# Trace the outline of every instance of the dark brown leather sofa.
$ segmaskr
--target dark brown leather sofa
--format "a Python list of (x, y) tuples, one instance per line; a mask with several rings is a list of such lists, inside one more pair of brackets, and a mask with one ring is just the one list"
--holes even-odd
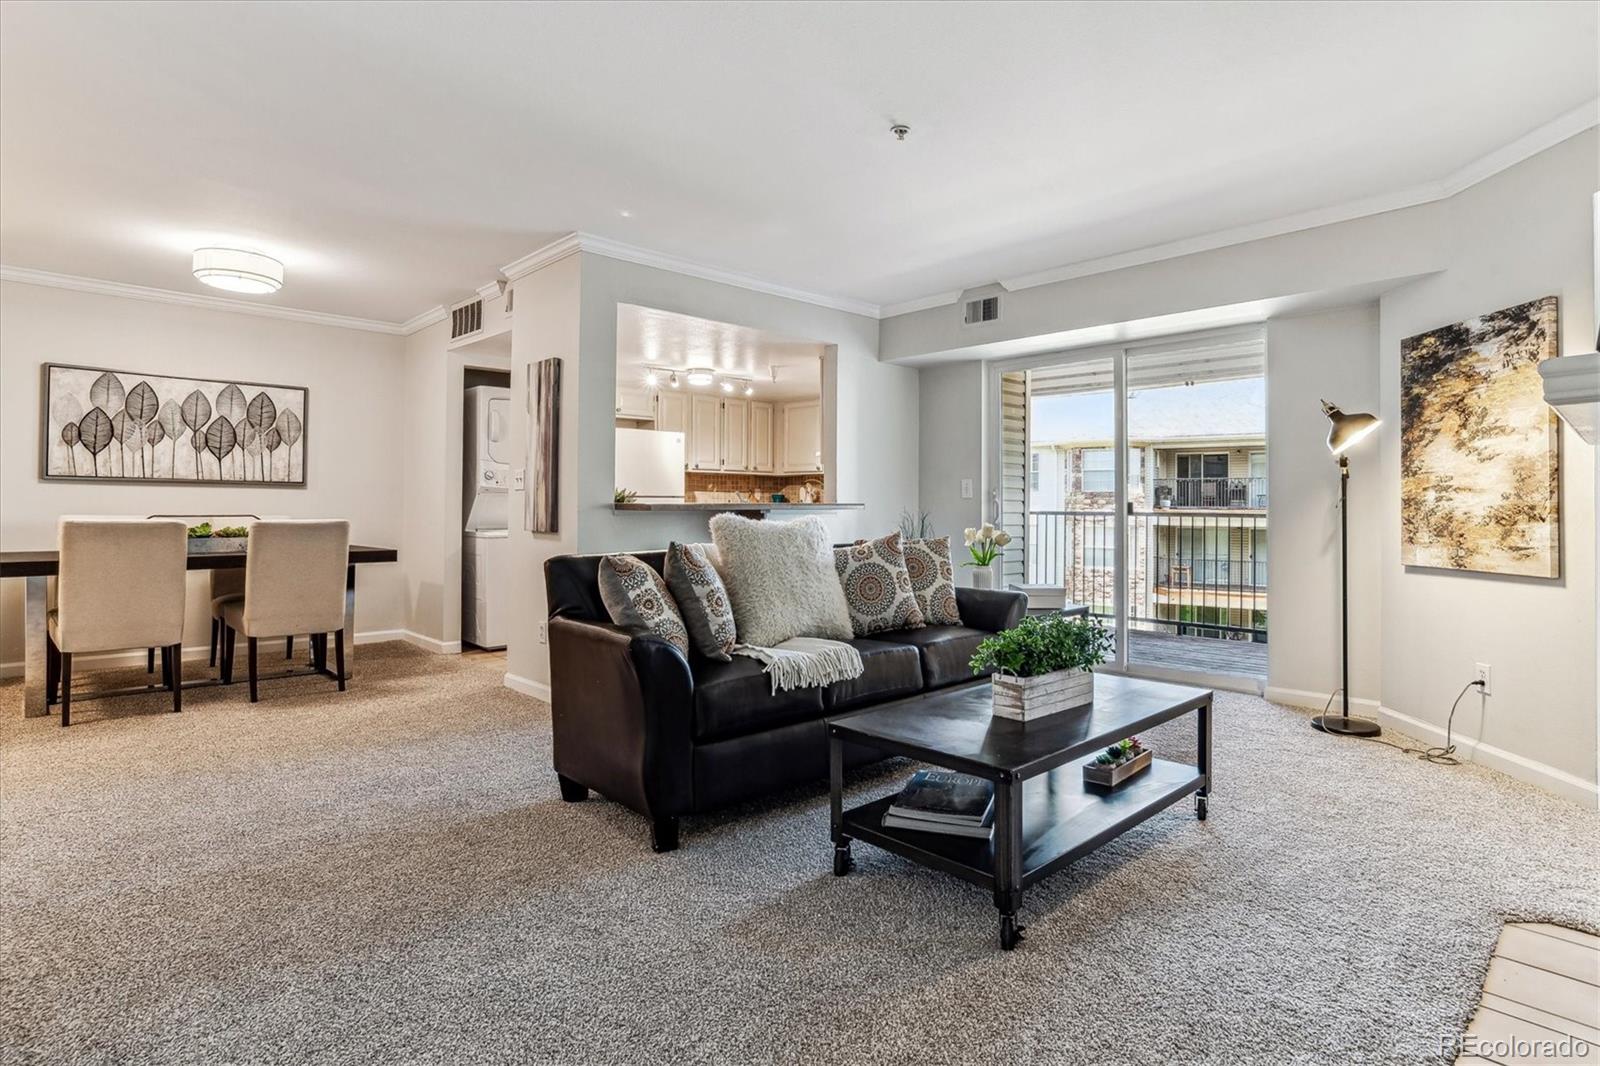
[[(582, 801), (591, 789), (650, 818), (653, 848), (665, 852), (677, 847), (680, 818), (826, 777), (828, 756), (824, 717), (974, 679), (968, 661), (983, 637), (1014, 626), (1024, 615), (1027, 596), (1017, 592), (957, 589), (962, 626), (933, 626), (854, 639), (866, 671), (852, 681), (773, 694), (760, 663), (742, 655), (725, 664), (692, 653), (687, 658), (667, 641), (642, 629), (630, 630), (612, 623), (599, 595), (597, 573), (602, 555), (567, 555), (546, 561), (555, 767), (564, 800)], [(660, 571), (665, 553), (644, 551), (635, 555)], [(881, 757), (865, 749), (849, 762), (855, 765)]]

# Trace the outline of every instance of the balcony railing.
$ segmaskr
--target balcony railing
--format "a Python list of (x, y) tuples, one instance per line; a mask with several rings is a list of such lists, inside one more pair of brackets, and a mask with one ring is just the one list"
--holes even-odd
[(1157, 508), (1264, 509), (1267, 505), (1267, 479), (1263, 477), (1229, 478), (1198, 478), (1158, 478), (1153, 480), (1154, 503)]
[[(1265, 643), (1267, 639), (1267, 516), (1243, 515), (1224, 509), (1129, 511), (1128, 605), (1130, 625), (1143, 629)], [(1062, 588), (1067, 600), (1087, 605), (1095, 616), (1112, 618), (1115, 587), (1115, 515), (1109, 511), (1030, 511), (1025, 542), (1025, 570), (1027, 583)]]

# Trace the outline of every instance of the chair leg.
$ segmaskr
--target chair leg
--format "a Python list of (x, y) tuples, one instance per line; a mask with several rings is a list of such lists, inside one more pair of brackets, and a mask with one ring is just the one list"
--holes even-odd
[(294, 653), (294, 647), (295, 637), (291, 635), (285, 638), (285, 660), (292, 661)]
[(61, 707), (61, 727), (67, 727), (70, 723), (72, 653), (61, 652), (61, 682), (62, 686)]
[(221, 620), (214, 617), (211, 622), (208, 666), (213, 667), (217, 666), (217, 659)]
[(233, 655), (234, 633), (230, 626), (224, 623), (221, 628), (220, 635), (221, 647), (220, 651), (221, 661), (221, 678), (224, 684), (231, 684), (233, 680)]
[(312, 645), (312, 656), (314, 669), (325, 672), (327, 659), (326, 634), (312, 634), (308, 637)]
[(249, 700), (252, 704), (258, 701), (257, 688), (258, 674), (257, 670), (258, 656), (258, 638), (252, 636), (247, 638), (247, 660), (249, 695)]
[(182, 711), (182, 647), (181, 642), (171, 646), (167, 649), (171, 664), (171, 672), (173, 703), (173, 712), (177, 713)]
[(171, 678), (172, 678), (169, 646), (161, 646), (160, 650), (161, 662), (161, 686), (170, 690), (172, 686)]
[(338, 691), (346, 691), (344, 645), (345, 636), (344, 629), (341, 628), (334, 633), (335, 647), (335, 666), (337, 674), (337, 683)]
[(147, 674), (154, 674), (155, 660), (156, 649), (153, 647), (147, 649)]
[(47, 707), (55, 705), (59, 700), (60, 664), (60, 653), (53, 640), (47, 634), (46, 639), (46, 670), (47, 692)]

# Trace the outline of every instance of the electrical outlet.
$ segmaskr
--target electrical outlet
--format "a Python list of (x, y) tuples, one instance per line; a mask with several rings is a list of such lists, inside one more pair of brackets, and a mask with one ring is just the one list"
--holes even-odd
[(547, 644), (548, 640), (548, 625), (545, 621), (537, 624), (537, 638), (539, 645)]
[(1481, 663), (1477, 663), (1475, 667), (1475, 680), (1482, 682), (1481, 692), (1485, 695), (1491, 694), (1492, 690), (1491, 667), (1489, 664)]
[(974, 495), (974, 480), (969, 478), (965, 478), (960, 480), (961, 498), (966, 499), (971, 499)]

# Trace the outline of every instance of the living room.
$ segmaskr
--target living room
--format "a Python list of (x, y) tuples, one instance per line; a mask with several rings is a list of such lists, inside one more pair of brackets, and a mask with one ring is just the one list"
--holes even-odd
[(1595, 443), (1600, 394), (1600, 10), (1590, 3), (1296, 4), (42, 4), (0, 6), (0, 964), (8, 990), (0, 1034), (19, 1061), (499, 1061), (1600, 1062), (1600, 708)]

